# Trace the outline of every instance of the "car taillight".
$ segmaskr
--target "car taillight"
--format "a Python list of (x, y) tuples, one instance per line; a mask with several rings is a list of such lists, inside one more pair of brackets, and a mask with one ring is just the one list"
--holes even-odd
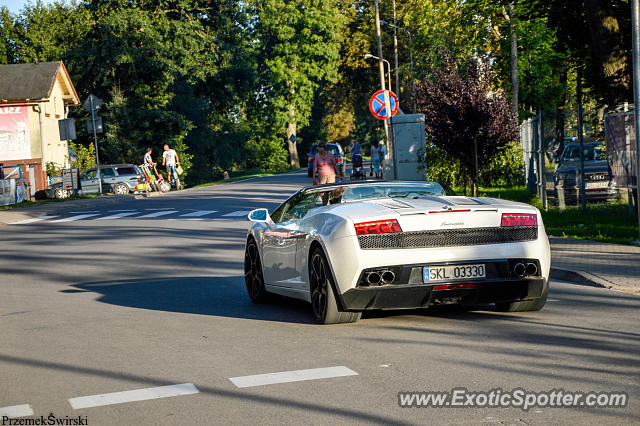
[(314, 158), (313, 157), (309, 157), (308, 160), (309, 163), (314, 161)]
[(537, 214), (508, 213), (502, 213), (501, 224), (502, 227), (515, 226), (537, 226)]
[(399, 224), (396, 219), (391, 219), (389, 220), (385, 220), (366, 222), (356, 223), (354, 224), (356, 235), (378, 234), (387, 233), (392, 233), (403, 232)]
[(137, 174), (137, 179), (140, 180), (141, 179), (141, 175), (139, 174)]
[(341, 162), (343, 160), (341, 158), (337, 158), (336, 160), (337, 162)]

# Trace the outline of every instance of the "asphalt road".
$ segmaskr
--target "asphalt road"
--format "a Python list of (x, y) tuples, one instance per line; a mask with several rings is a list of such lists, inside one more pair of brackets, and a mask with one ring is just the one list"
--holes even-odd
[[(562, 282), (551, 282), (550, 301), (541, 313), (494, 313), (490, 308), (471, 312), (446, 309), (366, 314), (358, 323), (324, 327), (314, 324), (310, 306), (286, 298), (265, 306), (253, 305), (246, 294), (242, 275), (244, 237), (249, 224), (245, 212), (256, 207), (273, 207), (309, 180), (303, 172), (182, 191), (148, 199), (110, 197), (94, 201), (53, 203), (16, 217), (19, 211), (0, 212), (0, 219), (45, 215), (51, 218), (21, 224), (0, 225), (0, 413), (10, 407), (18, 413), (32, 409), (34, 416), (81, 417), (89, 424), (300, 424), (399, 423), (430, 424), (636, 424), (640, 420), (640, 297)], [(533, 391), (623, 391), (630, 395), (627, 408), (402, 408), (398, 406), (398, 391), (448, 391), (461, 386), (473, 391), (518, 388)], [(229, 378), (329, 367), (345, 367), (358, 374), (303, 381), (239, 388)], [(177, 396), (160, 395), (158, 390), (118, 393), (158, 387)], [(81, 397), (117, 393), (106, 397)]]

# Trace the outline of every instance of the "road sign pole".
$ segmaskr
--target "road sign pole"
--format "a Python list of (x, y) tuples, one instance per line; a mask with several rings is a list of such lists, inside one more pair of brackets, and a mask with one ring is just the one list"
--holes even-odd
[(636, 204), (638, 211), (639, 241), (640, 243), (640, 69), (640, 7), (639, 0), (632, 0), (632, 42), (634, 97), (635, 138), (636, 144)]
[(98, 185), (99, 189), (99, 194), (102, 194), (102, 188), (101, 175), (99, 155), (98, 148), (97, 138), (96, 125), (95, 111), (94, 102), (94, 97), (90, 96), (92, 118), (93, 128), (94, 141), (96, 154), (97, 170)]
[[(389, 117), (391, 116), (390, 98), (385, 82), (385, 76), (382, 50), (381, 33), (379, 10), (379, 5), (378, 0), (374, 0), (375, 18), (375, 24), (378, 54), (378, 58), (380, 78), (381, 89), (384, 90), (385, 108), (387, 115), (387, 119), (384, 120), (385, 131), (387, 147), (387, 152), (391, 157), (393, 163), (395, 156), (390, 135)], [(394, 166), (393, 169), (393, 178), (396, 179), (396, 171)]]

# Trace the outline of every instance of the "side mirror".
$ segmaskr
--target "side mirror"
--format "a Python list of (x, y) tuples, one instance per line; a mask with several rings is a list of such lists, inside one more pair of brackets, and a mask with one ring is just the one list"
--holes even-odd
[(261, 209), (256, 209), (251, 211), (248, 215), (248, 219), (253, 222), (264, 222), (270, 225), (274, 223), (273, 222), (270, 217), (268, 210), (264, 208), (259, 208)]

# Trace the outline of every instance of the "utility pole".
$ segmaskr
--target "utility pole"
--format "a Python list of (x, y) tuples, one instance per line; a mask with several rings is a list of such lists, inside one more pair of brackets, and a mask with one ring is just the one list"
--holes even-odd
[(397, 1), (393, 0), (393, 45), (394, 49), (395, 71), (395, 93), (399, 101), (400, 97), (399, 74), (398, 68), (399, 64), (398, 63), (398, 41), (397, 37), (396, 8), (396, 2)]
[(636, 149), (636, 204), (638, 211), (639, 235), (640, 238), (640, 147), (640, 74), (639, 70), (640, 64), (640, 7), (639, 0), (632, 0), (632, 43), (633, 51), (632, 50), (633, 61), (634, 102), (635, 133)]
[(96, 154), (97, 170), (98, 186), (99, 190), (99, 194), (102, 194), (102, 179), (100, 165), (98, 144), (97, 140), (96, 121), (95, 113), (96, 107), (94, 103), (94, 96), (89, 96), (92, 116), (94, 141)]
[(578, 112), (578, 134), (580, 150), (580, 176), (578, 180), (580, 197), (583, 211), (586, 211), (586, 202), (585, 179), (584, 151), (583, 128), (582, 92), (581, 71), (578, 66), (577, 73), (577, 84), (576, 88)]
[(389, 125), (391, 113), (390, 100), (389, 92), (386, 87), (385, 80), (381, 36), (381, 29), (378, 0), (374, 0), (375, 18), (375, 24), (378, 54), (379, 61), (378, 59), (379, 68), (381, 89), (384, 90), (385, 109), (387, 117), (384, 121), (386, 139), (387, 147), (388, 147), (387, 151), (391, 158), (393, 166), (393, 179), (396, 179), (395, 156), (390, 134), (391, 130)]

